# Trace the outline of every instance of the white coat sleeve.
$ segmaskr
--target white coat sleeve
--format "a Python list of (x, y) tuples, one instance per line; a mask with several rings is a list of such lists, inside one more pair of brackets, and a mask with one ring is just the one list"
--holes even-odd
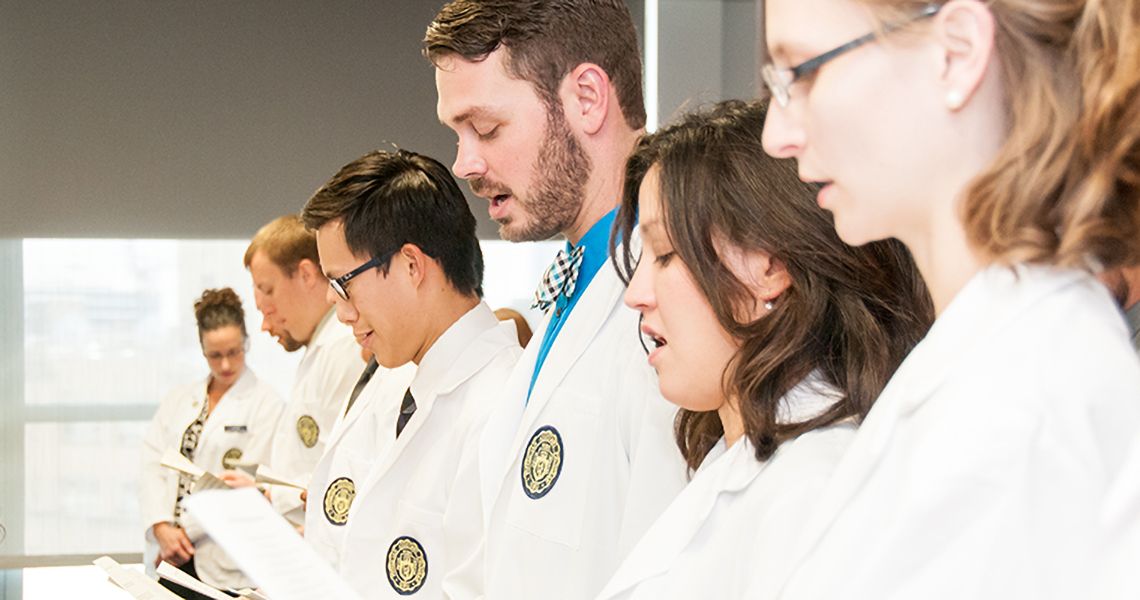
[(177, 497), (177, 475), (171, 470), (160, 465), (162, 455), (168, 450), (177, 446), (171, 421), (177, 414), (177, 403), (181, 395), (176, 391), (167, 395), (160, 404), (144, 438), (141, 452), (139, 500), (143, 526), (148, 531), (157, 523), (174, 521), (174, 507)]

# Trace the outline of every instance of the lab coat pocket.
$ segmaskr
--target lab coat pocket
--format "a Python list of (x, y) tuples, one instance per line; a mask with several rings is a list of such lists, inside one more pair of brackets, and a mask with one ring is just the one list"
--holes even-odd
[(207, 465), (210, 471), (219, 472), (223, 470), (231, 470), (237, 468), (241, 464), (256, 460), (256, 457), (249, 456), (250, 446), (253, 439), (253, 426), (243, 423), (228, 423), (223, 426), (220, 437), (221, 456), (216, 465)]
[(595, 438), (598, 428), (598, 415), (571, 409), (562, 414), (554, 414), (535, 423), (526, 442), (520, 450), (522, 455), (514, 472), (507, 475), (512, 479), (507, 519), (510, 525), (537, 536), (575, 549), (579, 546), (584, 515), (593, 483)]
[(384, 561), (385, 574), (389, 584), (399, 595), (422, 595), (426, 597), (438, 597), (440, 593), (440, 582), (447, 565), (446, 549), (443, 534), (443, 515), (405, 502), (400, 502), (397, 511), (397, 526), (394, 531), (393, 539), (389, 540)]

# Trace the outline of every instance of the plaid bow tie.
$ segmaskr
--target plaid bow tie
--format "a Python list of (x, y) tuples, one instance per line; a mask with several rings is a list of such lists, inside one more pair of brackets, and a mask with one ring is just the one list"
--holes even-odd
[(535, 293), (535, 300), (531, 308), (539, 308), (545, 312), (554, 305), (560, 296), (567, 298), (573, 297), (576, 282), (585, 246), (579, 246), (568, 253), (563, 249), (559, 251), (554, 261), (545, 273), (541, 283)]

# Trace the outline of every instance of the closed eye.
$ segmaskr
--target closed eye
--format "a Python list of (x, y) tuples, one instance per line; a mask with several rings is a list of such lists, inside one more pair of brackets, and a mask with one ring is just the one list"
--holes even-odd
[(671, 260), (675, 256), (675, 252), (670, 251), (659, 255), (655, 259), (655, 263), (658, 265), (663, 267), (668, 265)]
[(498, 130), (498, 126), (496, 126), (491, 128), (485, 132), (480, 131), (478, 128), (473, 128), (475, 132), (479, 139), (484, 141), (493, 139), (496, 135)]

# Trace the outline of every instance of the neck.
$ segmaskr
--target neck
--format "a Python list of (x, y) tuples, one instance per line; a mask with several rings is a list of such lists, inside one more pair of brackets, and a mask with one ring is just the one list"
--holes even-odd
[(626, 162), (644, 130), (631, 130), (624, 126), (611, 133), (609, 139), (600, 141), (596, 147), (597, 151), (590, 154), (591, 172), (583, 190), (584, 196), (578, 216), (570, 227), (562, 232), (571, 244), (577, 245), (585, 234), (600, 220), (620, 203), (623, 189)]
[(969, 244), (959, 217), (954, 209), (959, 204), (953, 201), (938, 204), (946, 209), (934, 211), (925, 227), (925, 231), (902, 240), (911, 252), (931, 296), (936, 316), (940, 316), (970, 279), (987, 264)]
[(427, 353), (445, 332), (469, 311), (479, 304), (480, 300), (476, 295), (462, 295), (448, 287), (440, 299), (423, 308), (422, 314), (428, 315), (430, 321), (425, 329), (426, 333), (423, 343), (411, 361), (418, 366)]
[(727, 448), (731, 448), (744, 434), (744, 428), (743, 421), (738, 408), (738, 402), (734, 397), (726, 400), (718, 410), (718, 415), (721, 421)]
[(306, 346), (312, 344), (322, 323), (331, 313), (332, 308), (327, 301), (322, 290), (320, 297), (310, 296), (307, 305), (307, 313), (309, 325), (305, 339), (300, 341)]

